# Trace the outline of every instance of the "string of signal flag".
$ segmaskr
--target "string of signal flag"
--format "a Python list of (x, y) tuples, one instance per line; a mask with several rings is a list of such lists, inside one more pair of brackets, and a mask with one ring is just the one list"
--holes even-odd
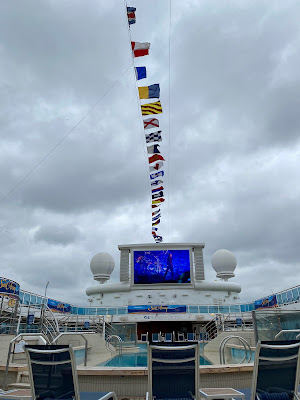
[[(151, 188), (152, 208), (152, 235), (156, 243), (159, 243), (163, 241), (163, 237), (158, 234), (158, 226), (161, 221), (161, 210), (160, 208), (165, 200), (163, 183), (164, 172), (163, 168), (165, 159), (160, 153), (159, 144), (162, 140), (162, 131), (157, 129), (159, 126), (159, 119), (151, 117), (143, 120), (149, 165), (149, 175)], [(160, 100), (160, 84), (153, 84), (149, 86), (138, 87), (139, 97), (141, 99), (158, 99), (157, 101), (146, 104), (141, 104), (141, 112), (142, 116), (154, 115), (162, 113), (162, 106)], [(149, 55), (150, 43), (146, 42), (137, 42), (131, 41), (131, 33), (130, 37), (132, 52), (134, 58)], [(127, 14), (129, 27), (136, 23), (135, 7), (127, 7)], [(145, 66), (140, 67), (135, 67), (135, 72), (137, 81), (147, 78), (147, 71)], [(156, 129), (156, 131), (151, 130)]]

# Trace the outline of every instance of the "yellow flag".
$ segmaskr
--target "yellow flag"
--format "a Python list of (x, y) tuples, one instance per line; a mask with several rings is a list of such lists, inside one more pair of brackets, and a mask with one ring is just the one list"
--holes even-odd
[(140, 87), (138, 88), (139, 92), (139, 95), (140, 99), (148, 99), (149, 97), (149, 91), (148, 86), (144, 86), (146, 87)]
[(142, 115), (146, 115), (157, 114), (162, 113), (162, 107), (160, 101), (157, 101), (157, 102), (141, 105), (141, 107)]

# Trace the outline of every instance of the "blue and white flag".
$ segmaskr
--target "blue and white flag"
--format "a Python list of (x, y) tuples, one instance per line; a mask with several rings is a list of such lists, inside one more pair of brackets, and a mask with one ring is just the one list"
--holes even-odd
[(163, 131), (159, 131), (155, 132), (148, 134), (145, 135), (146, 143), (157, 142), (162, 141), (162, 139), (161, 132)]
[(150, 178), (151, 180), (156, 179), (156, 178), (161, 176), (162, 178), (164, 175), (164, 171), (160, 171), (152, 174), (150, 174)]
[(159, 191), (161, 192), (153, 193), (152, 195), (152, 199), (156, 199), (162, 197), (164, 197), (163, 191)]
[(156, 186), (161, 184), (164, 182), (161, 180), (156, 180), (153, 182), (151, 182), (151, 186)]
[(159, 144), (155, 144), (155, 145), (148, 146), (147, 149), (148, 154), (160, 154), (160, 152), (158, 148), (159, 147), (161, 146)]
[(161, 217), (161, 214), (157, 214), (159, 215), (152, 217), (152, 221), (155, 221)]
[(146, 67), (142, 66), (144, 67), (135, 67), (136, 79), (138, 80), (143, 79), (147, 77), (146, 68)]

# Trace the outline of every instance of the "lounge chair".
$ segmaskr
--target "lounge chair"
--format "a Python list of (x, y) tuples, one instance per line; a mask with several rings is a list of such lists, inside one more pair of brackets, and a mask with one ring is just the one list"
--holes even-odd
[(27, 359), (29, 372), (29, 376), (32, 393), (32, 399), (47, 400), (53, 399), (76, 400), (109, 400), (107, 399), (118, 400), (114, 392), (79, 392), (78, 380), (74, 353), (72, 347), (64, 345), (26, 345), (24, 347)]
[(300, 341), (272, 341), (270, 342), (257, 342), (254, 365), (252, 386), (251, 393), (251, 400), (284, 400), (295, 399), (299, 400), (298, 390), (299, 386)]
[(185, 338), (184, 333), (178, 333), (178, 341), (185, 341)]
[(146, 396), (146, 400), (151, 400), (155, 397), (156, 400), (167, 399), (184, 399), (186, 400), (195, 398), (199, 400), (199, 346), (197, 342), (196, 344), (175, 345), (148, 345), (148, 391)]
[(148, 333), (146, 334), (141, 334), (141, 341), (143, 342), (147, 342), (148, 340)]
[(165, 342), (172, 342), (173, 340), (173, 334), (171, 333), (165, 333)]
[(152, 333), (152, 342), (159, 342), (159, 333)]
[(195, 335), (196, 337), (195, 333), (187, 333), (187, 341), (191, 342), (189, 341), (195, 341)]

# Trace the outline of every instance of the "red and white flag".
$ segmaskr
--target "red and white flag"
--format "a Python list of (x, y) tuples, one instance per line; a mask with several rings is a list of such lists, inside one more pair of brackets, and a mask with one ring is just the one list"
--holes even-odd
[(157, 128), (159, 127), (159, 120), (154, 118), (143, 119), (144, 125), (144, 129), (148, 129)]
[(161, 168), (162, 168), (164, 164), (163, 162), (159, 162), (154, 165), (149, 167), (149, 168), (151, 172), (156, 171), (157, 171)]
[(142, 42), (144, 43), (136, 42), (131, 42), (132, 50), (140, 50), (149, 49), (150, 47), (150, 43), (148, 42)]
[(165, 161), (165, 159), (159, 154), (154, 154), (153, 156), (149, 157), (149, 164), (153, 163), (153, 162), (161, 160), (161, 161)]

